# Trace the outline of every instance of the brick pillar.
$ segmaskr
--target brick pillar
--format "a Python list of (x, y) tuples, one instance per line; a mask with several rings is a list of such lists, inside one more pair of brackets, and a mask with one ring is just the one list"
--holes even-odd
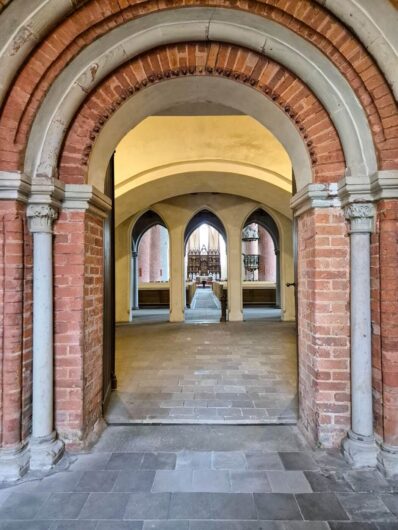
[(138, 249), (138, 259), (139, 283), (145, 283), (150, 281), (150, 257), (151, 235), (151, 230), (147, 230), (142, 237), (139, 244)]
[(102, 417), (103, 312), (103, 219), (84, 211), (73, 211), (63, 210), (55, 224), (54, 259), (55, 380), (55, 422), (58, 433), (70, 448), (83, 446)]
[(161, 225), (156, 225), (150, 229), (151, 236), (149, 268), (150, 272), (150, 281), (153, 282), (161, 281)]
[(268, 231), (259, 225), (259, 252), (260, 256), (259, 261), (259, 270), (258, 274), (259, 280), (264, 281), (276, 282), (276, 260), (275, 249), (273, 241)]
[(299, 358), (300, 425), (307, 438), (313, 443), (326, 447), (338, 447), (342, 439), (350, 427), (350, 348), (349, 309), (349, 242), (343, 211), (339, 208), (314, 208), (303, 213), (298, 219), (298, 312)]
[(378, 433), (383, 442), (381, 452), (379, 456), (379, 467), (389, 476), (398, 475), (398, 200), (383, 200), (378, 203), (377, 212), (377, 223), (375, 239), (380, 244), (377, 255), (378, 263), (375, 267), (373, 281), (375, 280), (372, 319), (373, 319), (374, 351), (373, 365), (377, 367), (375, 377), (377, 404), (378, 413), (377, 417)]
[(28, 468), (29, 459), (25, 443), (30, 430), (30, 424), (32, 341), (31, 315), (32, 291), (31, 266), (31, 240), (26, 228), (25, 205), (16, 201), (0, 201), (0, 312), (1, 370), (0, 374), (2, 387), (0, 406), (0, 480), (15, 480), (21, 477)]

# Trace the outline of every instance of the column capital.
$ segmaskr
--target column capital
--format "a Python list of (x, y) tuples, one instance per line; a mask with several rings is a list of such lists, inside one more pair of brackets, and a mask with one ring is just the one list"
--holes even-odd
[(372, 203), (352, 203), (345, 207), (344, 211), (346, 219), (350, 221), (351, 225), (350, 233), (369, 233), (373, 231), (374, 207)]
[(58, 214), (56, 209), (51, 206), (47, 204), (29, 204), (27, 210), (27, 215), (29, 224), (29, 228), (30, 232), (35, 233), (51, 233), (53, 221), (57, 218)]

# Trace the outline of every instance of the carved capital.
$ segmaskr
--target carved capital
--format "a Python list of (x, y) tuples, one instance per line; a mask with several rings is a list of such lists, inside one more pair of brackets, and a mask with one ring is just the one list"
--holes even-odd
[(51, 233), (53, 221), (57, 218), (58, 214), (56, 210), (52, 206), (44, 204), (33, 204), (28, 206), (27, 213), (29, 224), (29, 230), (33, 233), (38, 233), (42, 232), (47, 233)]
[(348, 205), (345, 209), (345, 218), (350, 220), (351, 226), (350, 233), (368, 233), (372, 232), (373, 228), (374, 211), (374, 207), (372, 203), (353, 203)]

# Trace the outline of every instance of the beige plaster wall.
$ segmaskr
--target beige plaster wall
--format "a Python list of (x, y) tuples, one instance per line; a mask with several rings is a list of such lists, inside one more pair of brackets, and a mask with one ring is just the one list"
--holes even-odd
[[(169, 230), (170, 242), (170, 291), (171, 307), (170, 320), (179, 321), (184, 319), (185, 292), (184, 267), (184, 253), (183, 234), (190, 219), (201, 209), (206, 208), (216, 214), (224, 224), (227, 234), (229, 320), (242, 320), (241, 265), (241, 231), (248, 216), (257, 208), (262, 207), (272, 215), (280, 230), (281, 296), (282, 318), (286, 320), (294, 320), (294, 291), (285, 287), (285, 283), (294, 279), (292, 240), (292, 225), (289, 219), (266, 205), (241, 197), (223, 194), (212, 194), (200, 193), (195, 195), (185, 195), (157, 203), (152, 207), (164, 220)], [(135, 215), (120, 224), (116, 230), (116, 318), (118, 322), (128, 321), (130, 317), (131, 296), (130, 239), (133, 226), (139, 216)]]

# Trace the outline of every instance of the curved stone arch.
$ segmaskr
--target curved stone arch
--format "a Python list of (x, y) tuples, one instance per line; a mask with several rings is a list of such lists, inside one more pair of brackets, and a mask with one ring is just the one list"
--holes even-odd
[[(225, 227), (218, 215), (215, 214), (210, 210), (204, 207), (195, 214), (190, 220), (187, 224), (184, 233), (184, 241), (186, 245), (190, 237), (196, 229), (197, 230), (203, 224), (207, 224), (212, 227), (220, 233), (223, 237), (227, 244), (227, 237)], [(203, 215), (203, 219), (198, 217)]]
[[(141, 240), (145, 233), (153, 227), (158, 225), (162, 226), (168, 230), (167, 224), (166, 224), (161, 215), (159, 215), (152, 207), (144, 212), (134, 221), (133, 225), (129, 231), (131, 233), (131, 237), (132, 245), (134, 250), (138, 251)], [(153, 219), (148, 221), (136, 235), (134, 235), (134, 231), (138, 224), (149, 212), (155, 214)]]
[(59, 21), (65, 16), (73, 12), (84, 0), (76, 3), (72, 0), (28, 0), (12, 0), (5, 13), (1, 13), (0, 22), (0, 70), (2, 74), (0, 82), (0, 106), (3, 101), (14, 76), (32, 50)]
[[(213, 216), (217, 218), (222, 226), (223, 226), (225, 239), (227, 240), (228, 237), (226, 220), (223, 218), (222, 213), (218, 212), (206, 201), (203, 205), (199, 206), (190, 212), (189, 216), (183, 221), (184, 243), (185, 245), (189, 237), (197, 227), (192, 230), (187, 237), (187, 231), (191, 222), (202, 212), (209, 212)], [(215, 225), (211, 225), (218, 230), (219, 230)]]
[[(78, 1), (70, 0), (31, 0), (28, 6), (25, 0), (13, 0), (7, 11), (3, 16), (0, 28), (0, 64), (4, 79), (12, 79), (14, 72), (24, 61), (37, 42), (44, 37), (49, 28), (53, 28), (64, 16), (86, 2), (82, 0)], [(377, 8), (372, 0), (343, 0), (316, 0), (323, 10), (329, 16), (328, 10), (346, 25), (352, 27), (364, 45), (374, 55), (384, 74), (391, 82), (395, 88), (396, 95), (398, 95), (398, 85), (395, 81), (398, 75), (391, 66), (395, 64), (398, 48), (396, 33), (396, 24), (397, 14), (388, 0), (378, 0)], [(3, 82), (0, 86), (0, 103), (8, 88), (8, 83)], [(272, 4), (267, 8), (277, 8)]]
[[(268, 233), (273, 241), (276, 258), (276, 302), (277, 306), (281, 306), (281, 299), (282, 291), (281, 278), (285, 277), (281, 273), (281, 262), (280, 258), (281, 242), (281, 228), (275, 220), (273, 215), (270, 214), (267, 209), (260, 207), (253, 209), (251, 213), (246, 217), (242, 225), (242, 232), (245, 227), (252, 223), (256, 223), (262, 226)], [(253, 215), (260, 211), (269, 217), (271, 222), (271, 227), (262, 220), (257, 220)], [(287, 294), (283, 291), (284, 299)], [(254, 219), (250, 220), (251, 216)]]
[(353, 29), (355, 33), (364, 45), (368, 51), (376, 60), (383, 73), (391, 86), (396, 98), (398, 99), (398, 70), (396, 66), (398, 59), (398, 37), (396, 29), (398, 26), (398, 11), (386, 0), (377, 1), (371, 0), (315, 0), (329, 10), (349, 27)]
[(235, 173), (250, 176), (265, 181), (271, 181), (276, 186), (290, 193), (292, 188), (292, 178), (288, 178), (282, 174), (262, 166), (242, 161), (224, 158), (212, 159), (203, 159), (197, 160), (182, 160), (152, 167), (134, 175), (126, 179), (115, 185), (115, 199), (122, 197), (125, 192), (134, 188), (137, 182), (140, 183), (148, 182), (155, 178), (161, 178), (170, 174), (181, 173), (199, 173), (204, 171), (211, 172), (224, 172), (228, 169)]
[[(382, 123), (387, 117), (391, 128), (391, 117), (394, 113), (394, 99), (389, 95), (389, 89), (373, 61), (353, 35), (323, 7), (314, 5), (311, 0), (295, 9), (293, 5), (279, 6), (267, 0), (249, 8), (260, 17), (273, 20), (282, 26), (291, 27), (306, 40), (311, 42), (321, 49), (323, 54), (329, 57), (350, 82), (366, 110), (378, 148), (383, 169), (390, 169), (397, 166), (393, 151), (394, 143), (390, 133), (385, 137)], [(90, 17), (85, 5), (72, 19), (76, 21), (68, 26), (68, 34), (78, 30), (82, 32), (75, 35), (70, 42), (71, 46), (63, 50), (67, 55), (61, 62), (56, 58), (58, 65), (55, 71), (60, 71), (62, 64), (66, 65), (76, 54), (81, 42), (92, 42), (93, 38), (102, 36), (108, 29), (133, 18), (164, 9), (158, 5), (146, 5), (144, 9), (140, 4), (127, 2), (123, 7), (114, 6), (111, 10), (107, 3), (103, 5), (102, 17)], [(18, 142), (4, 153), (6, 169), (20, 169), (18, 149), (25, 147)], [(30, 128), (32, 117), (37, 113), (37, 107), (24, 109), (21, 127), (24, 136)], [(37, 76), (42, 64), (47, 58), (43, 54), (33, 62), (30, 73), (24, 74), (26, 79)], [(38, 104), (55, 79), (53, 71), (51, 80), (31, 100)], [(15, 106), (22, 102), (17, 98), (10, 107), (11, 119), (14, 123), (20, 123)], [(51, 48), (59, 50), (59, 39), (53, 42), (54, 33), (50, 35)], [(166, 8), (186, 7), (185, 0), (177, 0), (173, 5)], [(229, 7), (246, 11), (248, 6), (234, 4)], [(95, 25), (95, 32), (89, 25), (85, 26), (85, 19)], [(44, 77), (54, 69), (47, 65)], [(387, 113), (385, 98), (389, 98), (389, 109)], [(311, 9), (315, 13), (312, 18), (307, 17)], [(212, 9), (220, 7), (215, 0)], [(19, 86), (18, 95), (24, 91), (23, 87)], [(352, 45), (356, 49), (356, 53), (352, 54)], [(346, 0), (352, 5), (355, 0)], [(389, 41), (393, 38), (390, 30)], [(334, 31), (327, 31), (331, 26)], [(367, 86), (370, 80), (372, 87)], [(18, 152), (13, 152), (14, 146)], [(31, 89), (35, 91), (35, 84)]]
[(238, 172), (232, 172), (232, 167), (230, 172), (221, 172), (217, 173), (213, 171), (191, 172), (176, 172), (170, 171), (169, 175), (143, 183), (130, 190), (118, 198), (118, 203), (116, 227), (130, 216), (131, 212), (149, 208), (156, 202), (160, 202), (175, 197), (175, 189), (179, 190), (178, 196), (193, 193), (217, 193), (222, 189), (225, 194), (245, 197), (250, 200), (265, 203), (269, 200), (277, 205), (277, 210), (287, 218), (291, 218), (292, 212), (289, 203), (291, 194), (269, 183)]
[[(376, 156), (371, 132), (364, 112), (355, 94), (347, 81), (322, 53), (311, 44), (291, 31), (279, 25), (251, 14), (222, 9), (188, 8), (174, 12), (150, 15), (125, 24), (122, 28), (117, 28), (88, 47), (60, 74), (48, 92), (34, 121), (28, 143), (25, 162), (25, 172), (30, 175), (43, 174), (52, 175), (65, 131), (78, 108), (84, 100), (88, 92), (106, 75), (128, 58), (149, 49), (171, 41), (200, 40), (220, 40), (259, 51), (280, 62), (305, 80), (324, 105), (333, 120), (341, 138), (349, 171), (353, 175), (366, 178), (377, 171)], [(121, 30), (129, 36), (118, 35)], [(102, 52), (96, 51), (102, 46)]]
[[(252, 212), (247, 215), (242, 225), (242, 231), (248, 224), (255, 223), (261, 224), (262, 227), (268, 231), (273, 241), (276, 250), (279, 250), (280, 238), (280, 228), (272, 215), (268, 211), (267, 209), (260, 206), (260, 207), (252, 209)], [(255, 220), (249, 221), (250, 219), (258, 210), (263, 210), (264, 213), (269, 216), (271, 220), (275, 225), (277, 232), (276, 234), (267, 226)]]
[[(103, 175), (108, 163), (108, 158), (125, 135), (140, 122), (150, 115), (160, 113), (165, 109), (177, 105), (198, 101), (219, 103), (253, 117), (273, 134), (283, 146), (290, 157), (294, 170), (298, 189), (312, 181), (312, 167), (310, 155), (301, 132), (284, 110), (260, 92), (245, 84), (234, 82), (223, 76), (197, 76), (182, 75), (148, 87), (135, 93), (133, 97), (126, 100), (104, 124), (95, 141), (88, 163), (88, 182), (100, 189), (103, 187)], [(60, 175), (62, 179), (69, 177), (67, 163), (63, 169), (63, 156), (61, 160)], [(197, 163), (206, 170), (217, 169), (215, 164), (206, 166), (205, 161)], [(245, 167), (240, 173), (250, 174), (254, 168)], [(134, 179), (139, 182), (144, 182), (149, 173)], [(176, 172), (178, 166), (174, 165), (167, 168), (168, 171)], [(63, 153), (69, 157), (66, 144)], [(192, 172), (194, 167), (185, 168)], [(234, 162), (234, 172), (238, 166)], [(85, 136), (91, 134), (87, 129)], [(71, 151), (77, 148), (71, 145)]]

